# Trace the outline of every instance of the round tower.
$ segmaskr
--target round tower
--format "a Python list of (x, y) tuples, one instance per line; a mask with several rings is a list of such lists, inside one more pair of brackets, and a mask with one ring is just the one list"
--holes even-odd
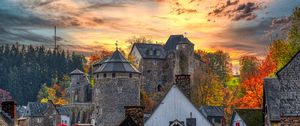
[(95, 108), (93, 115), (97, 126), (115, 126), (120, 124), (125, 117), (125, 113), (124, 106), (136, 106), (140, 104), (140, 73), (134, 66), (129, 63), (119, 51), (117, 48), (116, 50), (109, 59), (106, 60), (94, 73), (96, 78), (94, 87), (93, 96), (93, 101)]

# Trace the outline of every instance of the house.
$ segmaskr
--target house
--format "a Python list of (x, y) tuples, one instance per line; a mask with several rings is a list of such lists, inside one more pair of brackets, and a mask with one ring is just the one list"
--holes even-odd
[(272, 78), (265, 78), (264, 83), (264, 103), (265, 121), (267, 126), (276, 125), (300, 125), (300, 98), (299, 100), (300, 94), (299, 95), (300, 89), (300, 51), (298, 51), (287, 64), (276, 73), (276, 77)]
[(14, 126), (16, 118), (16, 105), (15, 101), (10, 100), (8, 101), (2, 101), (0, 109), (0, 126)]
[(157, 107), (151, 115), (146, 121), (144, 124), (146, 126), (212, 126), (213, 124), (209, 122), (209, 120), (199, 111), (176, 85), (173, 85), (164, 97), (162, 101), (159, 103)]
[(69, 115), (70, 113), (67, 107), (57, 106), (52, 103), (53, 102), (49, 100), (48, 103), (29, 102), (26, 108), (26, 113), (24, 116), (27, 120), (27, 126), (37, 126), (35, 125), (41, 126), (39, 125), (48, 126), (54, 126), (62, 124), (67, 124), (67, 126), (70, 126), (70, 120)]
[(263, 114), (262, 109), (234, 109), (231, 120), (230, 126), (263, 126), (264, 124), (263, 118)]
[(222, 124), (225, 124), (224, 111), (224, 107), (222, 106), (202, 106), (200, 109), (200, 110), (207, 119), (216, 126), (222, 126)]

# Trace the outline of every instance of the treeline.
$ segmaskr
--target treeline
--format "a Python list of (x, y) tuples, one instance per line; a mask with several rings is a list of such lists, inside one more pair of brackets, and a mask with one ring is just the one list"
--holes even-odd
[(55, 78), (54, 79), (58, 81), (62, 79), (64, 75), (69, 73), (76, 68), (83, 69), (83, 64), (85, 61), (85, 57), (74, 53), (70, 54), (61, 49), (54, 50), (40, 46), (35, 47), (31, 45), (28, 46), (16, 44), (11, 45), (0, 45), (0, 88), (9, 91), (12, 95), (19, 105), (26, 105), (30, 101), (36, 101), (38, 92), (43, 84), (48, 84), (46, 85), (51, 86), (51, 79)]

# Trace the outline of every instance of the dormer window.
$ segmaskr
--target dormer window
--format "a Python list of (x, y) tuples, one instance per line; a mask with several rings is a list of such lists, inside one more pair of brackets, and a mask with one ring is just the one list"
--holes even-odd
[(160, 56), (160, 51), (158, 50), (156, 50), (156, 56)]
[(153, 54), (153, 50), (148, 50), (148, 53), (151, 57)]

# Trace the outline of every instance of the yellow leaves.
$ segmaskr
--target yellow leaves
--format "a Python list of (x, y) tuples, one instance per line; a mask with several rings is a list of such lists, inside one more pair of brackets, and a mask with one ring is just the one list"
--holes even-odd
[(43, 98), (39, 101), (42, 103), (47, 103), (48, 102), (48, 98)]
[(48, 95), (43, 96), (40, 100), (41, 103), (46, 103), (49, 101), (47, 100), (52, 100), (54, 104), (64, 105), (68, 103), (67, 99), (65, 99), (65, 94), (66, 96), (65, 90), (61, 88), (62, 87), (58, 84), (54, 84), (52, 87), (48, 87), (46, 86), (43, 88), (47, 90), (40, 90), (40, 92), (42, 92)]

